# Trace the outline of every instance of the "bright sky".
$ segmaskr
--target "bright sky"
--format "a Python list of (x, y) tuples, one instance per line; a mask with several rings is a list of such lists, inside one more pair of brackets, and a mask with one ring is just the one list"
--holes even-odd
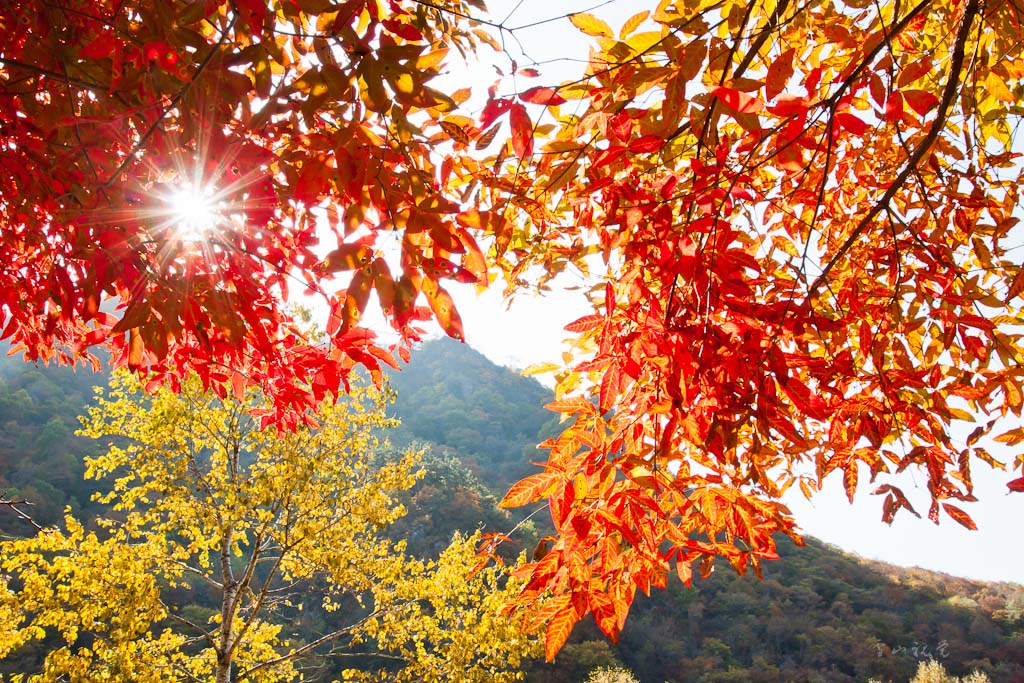
[[(976, 521), (979, 531), (968, 531), (946, 517), (940, 527), (902, 512), (891, 526), (881, 523), (881, 498), (868, 495), (873, 487), (862, 478), (857, 501), (851, 506), (843, 493), (840, 473), (827, 480), (825, 489), (810, 503), (798, 493), (786, 498), (804, 532), (861, 556), (905, 566), (917, 566), (969, 578), (1024, 582), (1024, 545), (1017, 525), (1024, 517), (1024, 495), (1007, 493), (1005, 473), (993, 474), (980, 462), (973, 471), (979, 503), (962, 505)], [(580, 291), (566, 291), (542, 298), (522, 297), (507, 311), (499, 293), (490, 291), (477, 298), (470, 287), (451, 287), (462, 315), (468, 343), (498, 364), (520, 368), (536, 363), (560, 360), (566, 324), (589, 312)], [(506, 46), (521, 66), (539, 63), (542, 76), (536, 83), (572, 78), (588, 55), (586, 39), (565, 19), (515, 31), (514, 38), (507, 36)], [(645, 5), (631, 0), (614, 0), (602, 3), (563, 0), (554, 4), (548, 0), (488, 0), (493, 18), (513, 28), (553, 17), (555, 12), (591, 11), (606, 20), (614, 30)], [(927, 491), (922, 477), (907, 476), (901, 482), (912, 501), (926, 517)], [(481, 51), (484, 64), (475, 77), (487, 84), (495, 78), (491, 63), (509, 72), (509, 57)], [(1012, 459), (1012, 455), (1004, 450), (1003, 460)]]

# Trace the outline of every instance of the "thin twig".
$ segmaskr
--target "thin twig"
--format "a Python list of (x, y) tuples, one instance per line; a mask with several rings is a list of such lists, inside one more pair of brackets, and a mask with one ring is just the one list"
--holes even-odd
[(4, 497), (0, 497), (0, 506), (4, 506), (8, 508), (20, 518), (30, 524), (38, 531), (42, 531), (43, 527), (36, 522), (32, 517), (17, 507), (18, 505), (31, 506), (35, 504), (25, 499), (8, 499)]

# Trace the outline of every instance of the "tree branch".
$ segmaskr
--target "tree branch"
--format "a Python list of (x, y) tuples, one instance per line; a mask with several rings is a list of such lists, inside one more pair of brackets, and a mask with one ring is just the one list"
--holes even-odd
[(961, 24), (956, 37), (951, 63), (950, 75), (944, 88), (935, 119), (925, 136), (905, 165), (883, 195), (862, 218), (836, 253), (829, 261), (821, 273), (809, 287), (806, 296), (808, 300), (813, 298), (835, 265), (849, 251), (875, 218), (884, 210), (895, 195), (899, 191), (936, 140), (944, 126), (951, 106), (956, 95), (965, 58), (965, 45), (979, 7), (979, 0), (970, 0), (964, 12)]
[(25, 499), (15, 500), (4, 497), (0, 497), (0, 505), (8, 508), (20, 518), (30, 524), (38, 531), (42, 531), (43, 527), (36, 522), (32, 517), (17, 507), (18, 505), (32, 506), (35, 504)]
[(207, 641), (212, 647), (216, 647), (216, 643), (211, 632), (204, 629), (190, 620), (173, 613), (168, 613), (168, 618), (169, 618), (191, 628), (201, 634), (202, 639)]
[(149, 127), (142, 135), (118, 167), (100, 187), (104, 188), (110, 186), (136, 157), (138, 153), (146, 144), (168, 115), (189, 91), (208, 66), (225, 42), (229, 31), (233, 28), (237, 18), (237, 14), (233, 13), (230, 23), (222, 33), (217, 43), (212, 46), (209, 52), (200, 63), (192, 77), (174, 96), (157, 119)]
[(108, 86), (72, 78), (64, 74), (26, 63), (4, 56), (0, 56), (0, 65), (6, 66), (12, 66), (37, 76), (43, 76), (68, 83), (84, 90), (94, 91), (104, 95), (108, 94)]

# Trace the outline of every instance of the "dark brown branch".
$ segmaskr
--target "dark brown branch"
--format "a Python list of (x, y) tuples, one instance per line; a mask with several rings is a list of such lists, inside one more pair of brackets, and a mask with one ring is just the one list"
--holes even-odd
[(38, 76), (42, 76), (69, 83), (72, 85), (85, 90), (95, 91), (106, 95), (109, 89), (107, 85), (80, 80), (71, 78), (64, 74), (26, 63), (3, 56), (0, 56), (0, 65), (15, 67), (19, 69)]
[[(414, 600), (408, 600), (385, 610), (375, 610), (358, 621), (350, 625), (326, 634), (296, 649), (272, 659), (263, 661), (244, 671), (239, 673), (235, 679), (235, 683), (240, 683), (250, 678), (255, 674), (263, 670), (302, 656), (327, 643), (337, 640), (361, 627), (370, 620), (403, 609), (414, 602)], [(382, 654), (377, 656), (394, 658)], [(405, 660), (399, 657), (394, 659)]]
[(25, 499), (16, 500), (4, 497), (0, 497), (0, 506), (7, 507), (20, 518), (28, 523), (38, 531), (43, 530), (43, 527), (36, 522), (33, 518), (22, 510), (17, 506), (31, 506), (35, 504)]

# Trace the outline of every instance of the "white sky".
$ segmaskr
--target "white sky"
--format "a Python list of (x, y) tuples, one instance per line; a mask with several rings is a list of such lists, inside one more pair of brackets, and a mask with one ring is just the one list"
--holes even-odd
[[(906, 492), (925, 520), (901, 512), (891, 526), (881, 523), (881, 498), (868, 495), (872, 489), (863, 471), (857, 501), (851, 506), (843, 493), (840, 473), (833, 473), (822, 492), (810, 503), (798, 493), (786, 498), (804, 532), (866, 558), (924, 568), (977, 579), (1024, 582), (1024, 544), (1016, 525), (1024, 521), (1024, 494), (1008, 494), (1006, 473), (992, 473), (980, 462), (973, 471), (979, 503), (961, 505), (976, 521), (979, 531), (967, 531), (944, 515), (939, 527), (927, 521), (927, 491), (922, 477), (908, 476), (901, 480)], [(560, 361), (566, 324), (589, 312), (581, 291), (564, 292), (542, 298), (521, 296), (507, 311), (499, 292), (489, 291), (478, 298), (471, 287), (455, 285), (450, 287), (462, 314), (468, 343), (500, 365), (522, 368), (535, 363)], [(538, 61), (543, 76), (530, 85), (573, 78), (587, 54), (587, 40), (565, 18), (518, 31), (505, 44), (521, 67)], [(512, 28), (573, 11), (591, 11), (606, 20), (616, 32), (625, 20), (651, 3), (628, 0), (597, 2), (526, 0), (489, 0), (492, 16)], [(495, 78), (492, 63), (509, 72), (509, 58), (483, 49), (479, 55), (483, 62), (474, 76), (487, 85)], [(1004, 449), (1003, 460), (1013, 459)]]

